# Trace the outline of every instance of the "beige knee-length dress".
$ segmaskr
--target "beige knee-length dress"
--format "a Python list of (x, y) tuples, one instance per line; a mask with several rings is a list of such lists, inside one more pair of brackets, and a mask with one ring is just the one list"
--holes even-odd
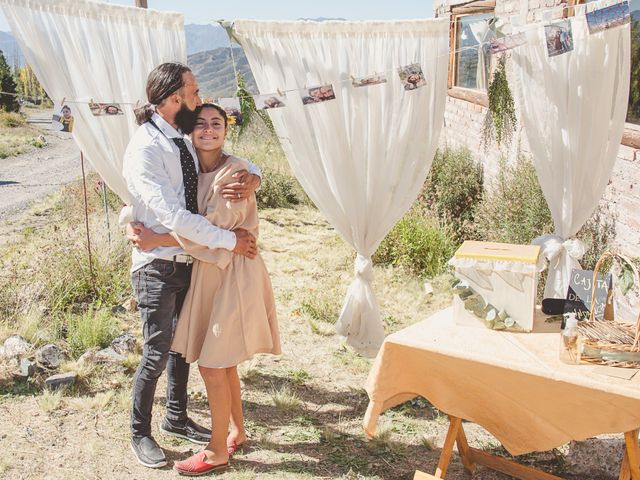
[[(200, 366), (215, 368), (224, 368), (234, 366), (250, 358), (257, 353), (281, 354), (275, 305), (271, 283), (264, 263), (259, 253), (254, 260), (223, 249), (209, 249), (181, 237), (176, 236), (185, 251), (194, 257), (191, 281), (178, 321), (171, 349), (179, 353), (190, 363), (197, 361)], [(223, 165), (213, 172), (201, 173), (198, 180), (198, 205), (200, 213), (216, 226), (230, 230), (242, 227), (258, 238), (258, 216), (255, 194), (242, 202), (230, 202), (222, 197), (220, 191), (223, 186), (236, 181), (231, 175), (247, 167), (247, 161), (230, 155)]]

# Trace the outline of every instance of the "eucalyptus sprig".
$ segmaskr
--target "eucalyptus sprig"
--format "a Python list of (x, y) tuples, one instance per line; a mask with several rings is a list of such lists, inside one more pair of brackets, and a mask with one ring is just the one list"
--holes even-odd
[(481, 140), (481, 144), (487, 150), (491, 144), (495, 141), (498, 146), (510, 144), (517, 125), (514, 100), (509, 85), (506, 73), (506, 56), (502, 55), (499, 60), (488, 89), (488, 97), (489, 103), (483, 126)]

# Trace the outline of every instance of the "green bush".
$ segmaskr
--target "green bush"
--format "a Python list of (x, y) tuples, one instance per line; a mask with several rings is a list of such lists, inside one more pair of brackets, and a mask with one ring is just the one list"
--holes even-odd
[(0, 111), (0, 127), (12, 128), (26, 126), (26, 120), (24, 116), (18, 113), (12, 112), (8, 112)]
[(536, 237), (553, 231), (553, 221), (536, 174), (533, 163), (523, 156), (519, 156), (514, 164), (510, 165), (501, 159), (498, 176), (485, 193), (484, 197), (477, 210), (475, 227), (476, 235), (482, 240), (521, 244), (528, 244)]
[(112, 315), (105, 311), (96, 312), (91, 309), (81, 314), (77, 315), (70, 314), (65, 317), (63, 324), (66, 331), (66, 340), (72, 355), (75, 359), (89, 349), (94, 347), (103, 348), (107, 347), (111, 342), (120, 332), (118, 321)]
[(482, 198), (483, 192), (483, 169), (481, 164), (474, 161), (469, 150), (465, 148), (454, 150), (447, 148), (436, 153), (430, 173), (426, 181), (421, 194), (420, 201), (428, 209), (436, 213), (440, 220), (450, 225), (457, 239), (461, 241), (469, 237), (469, 231), (473, 226), (476, 209)]
[(587, 247), (587, 251), (580, 261), (581, 265), (584, 269), (590, 270), (594, 269), (596, 263), (604, 252), (610, 249), (616, 233), (615, 228), (615, 219), (610, 211), (606, 208), (599, 206), (591, 217), (580, 230), (577, 234), (576, 237), (583, 241)]
[(256, 193), (256, 197), (259, 208), (289, 208), (293, 206), (305, 203), (304, 199), (301, 194), (302, 190), (293, 176), (266, 167), (262, 167), (262, 182), (260, 188)]
[(447, 264), (458, 245), (450, 228), (440, 224), (437, 219), (422, 214), (419, 210), (414, 208), (401, 219), (382, 242), (373, 257), (374, 263), (403, 267), (414, 274), (423, 277), (433, 277), (445, 271)]

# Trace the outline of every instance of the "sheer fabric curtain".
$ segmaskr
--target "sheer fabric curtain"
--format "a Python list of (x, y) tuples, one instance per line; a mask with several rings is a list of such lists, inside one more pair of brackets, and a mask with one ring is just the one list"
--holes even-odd
[[(54, 102), (60, 102), (64, 97), (72, 109), (74, 117), (74, 139), (89, 161), (111, 189), (126, 201), (128, 197), (126, 186), (121, 174), (122, 158), (129, 139), (136, 127), (133, 111), (136, 101), (146, 102), (145, 86), (148, 73), (157, 65), (166, 61), (187, 61), (182, 14), (149, 10), (82, 0), (60, 0), (53, 2), (46, 0), (0, 0), (0, 4), (18, 44), (42, 85)], [(87, 103), (92, 100), (99, 103), (123, 102), (124, 115), (93, 117)]]
[[(292, 170), (307, 193), (333, 226), (358, 253), (355, 263), (355, 279), (349, 288), (336, 329), (357, 351), (370, 356), (375, 355), (384, 338), (384, 331), (372, 286), (373, 274), (371, 256), (383, 238), (408, 209), (416, 198), (430, 168), (442, 125), (447, 87), (448, 49), (448, 20), (417, 20), (389, 22), (278, 22), (235, 21), (234, 34), (244, 48), (261, 94), (294, 89), (287, 93), (287, 107), (269, 111)], [(396, 68), (419, 62), (426, 77), (426, 86), (405, 92)], [(333, 83), (336, 99), (303, 106), (301, 88)], [(356, 88), (351, 85), (351, 78), (377, 73), (386, 73), (387, 83)]]
[(630, 40), (629, 25), (589, 35), (585, 15), (578, 15), (570, 20), (573, 34), (573, 51), (552, 57), (548, 56), (543, 26), (526, 31), (528, 43), (513, 50), (513, 55), (516, 78), (516, 95), (521, 113), (520, 117), (530, 145), (540, 183), (554, 220), (555, 232), (533, 241), (543, 246), (543, 252), (549, 261), (549, 272), (545, 292), (545, 298), (565, 298), (568, 286), (571, 268), (579, 268), (579, 261), (585, 251), (585, 246), (574, 237), (594, 212), (610, 178), (622, 137), (627, 107), (630, 75)]

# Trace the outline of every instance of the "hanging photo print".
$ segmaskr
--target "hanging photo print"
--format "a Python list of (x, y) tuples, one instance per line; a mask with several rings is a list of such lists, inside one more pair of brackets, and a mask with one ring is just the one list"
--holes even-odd
[(383, 74), (376, 74), (358, 78), (352, 78), (352, 83), (353, 87), (361, 87), (380, 84), (387, 83), (387, 77)]
[(243, 121), (241, 110), (240, 102), (239, 98), (235, 97), (230, 97), (228, 98), (219, 98), (218, 103), (221, 107), (223, 107), (227, 115), (229, 125), (242, 125)]
[(74, 119), (71, 107), (67, 104), (62, 104), (59, 110), (54, 112), (52, 119), (52, 130), (67, 132), (71, 133), (73, 131)]
[(548, 56), (551, 57), (566, 53), (573, 50), (573, 40), (570, 20), (565, 20), (563, 21), (544, 26), (548, 53)]
[(489, 54), (495, 54), (509, 50), (525, 44), (526, 40), (525, 34), (522, 32), (520, 33), (506, 36), (501, 38), (495, 39), (489, 44)]
[(104, 116), (123, 115), (122, 109), (119, 104), (97, 103), (89, 103), (89, 107), (91, 112), (94, 116)]
[(324, 102), (326, 101), (335, 99), (335, 95), (332, 84), (327, 84), (329, 85), (325, 85), (309, 88), (307, 91), (307, 95), (303, 98), (303, 102), (305, 105), (308, 104)]
[(420, 65), (417, 63), (399, 68), (398, 71), (401, 80), (403, 84), (405, 90), (413, 90), (426, 85), (426, 81)]
[(592, 34), (616, 27), (624, 25), (630, 22), (629, 4), (626, 2), (622, 2), (607, 7), (595, 10), (586, 14), (587, 22), (590, 34)]
[(262, 110), (280, 108), (286, 106), (285, 97), (278, 95), (271, 94), (269, 95), (257, 95), (253, 96), (255, 104), (256, 110)]

